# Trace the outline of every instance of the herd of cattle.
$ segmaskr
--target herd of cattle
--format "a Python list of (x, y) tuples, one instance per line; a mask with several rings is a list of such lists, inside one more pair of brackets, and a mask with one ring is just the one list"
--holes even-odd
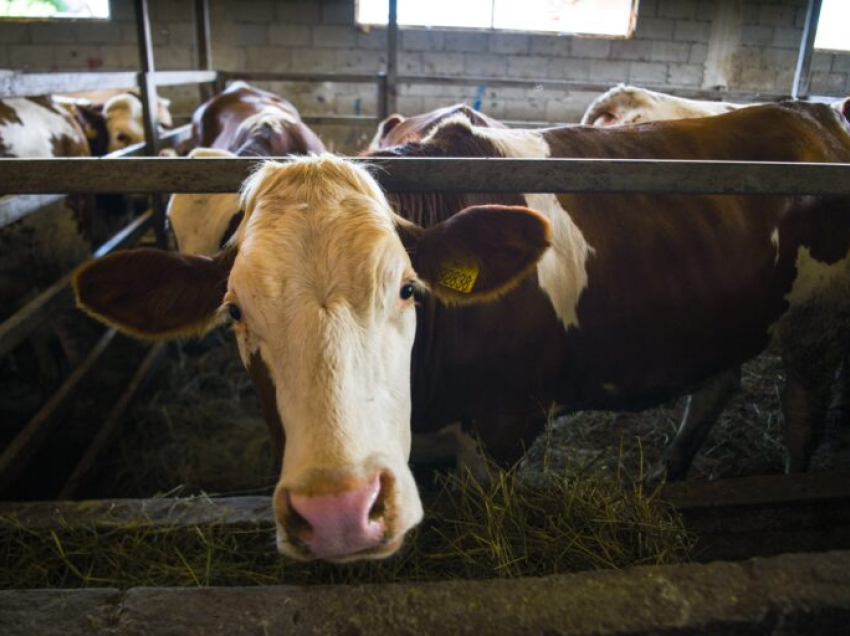
[[(323, 144), (286, 100), (238, 81), (194, 112), (189, 157), (294, 157), (287, 163), (268, 161), (234, 194), (176, 194), (167, 211), (179, 252), (141, 248), (119, 252), (81, 267), (73, 282), (79, 306), (102, 321), (141, 338), (158, 339), (200, 334), (230, 322), (283, 465), (274, 500), (279, 551), (293, 557), (343, 561), (392, 555), (422, 516), (422, 506), (407, 462), (435, 445), (471, 462), (467, 434), (475, 435), (492, 457), (504, 464), (516, 461), (553, 413), (598, 408), (641, 408), (690, 392), (682, 425), (658, 470), (670, 479), (683, 478), (703, 438), (739, 384), (741, 364), (770, 347), (781, 354), (787, 378), (782, 396), (789, 471), (804, 471), (820, 437), (833, 378), (850, 343), (850, 199), (822, 196), (490, 194), (386, 194), (364, 166), (324, 152)], [(579, 126), (517, 131), (462, 104), (409, 118), (395, 115), (382, 122), (364, 157), (631, 158), (850, 163), (850, 98), (830, 106), (795, 102), (754, 105), (699, 102), (621, 85), (593, 101)], [(0, 154), (18, 156), (14, 113), (0, 103)], [(74, 129), (73, 119), (47, 102), (30, 100), (37, 107)], [(53, 156), (64, 145), (51, 138)]]

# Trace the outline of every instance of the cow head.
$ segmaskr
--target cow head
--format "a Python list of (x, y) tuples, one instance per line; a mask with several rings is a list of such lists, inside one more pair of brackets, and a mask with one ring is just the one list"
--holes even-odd
[(416, 334), (416, 294), (431, 293), (448, 303), (483, 302), (507, 291), (532, 269), (548, 247), (551, 235), (547, 221), (534, 211), (522, 207), (482, 206), (465, 209), (445, 222), (424, 230), (395, 215), (375, 181), (365, 169), (345, 160), (327, 155), (297, 159), (287, 164), (268, 162), (245, 183), (242, 203), (246, 216), (231, 245), (214, 259), (146, 249), (122, 251), (86, 265), (74, 279), (78, 303), (91, 314), (130, 333), (152, 338), (196, 334), (223, 320), (231, 320), (243, 361), (254, 379), (264, 378), (260, 392), (274, 402), (274, 413), (284, 426), (286, 441), (281, 475), (273, 498), (279, 551), (294, 558), (340, 561), (386, 557), (400, 548), (407, 532), (421, 520), (423, 510), (408, 463), (411, 441), (411, 356)]
[[(187, 254), (212, 256), (220, 251), (233, 235), (241, 222), (243, 214), (240, 210), (239, 197), (233, 193), (179, 193), (172, 195), (167, 208), (167, 216), (179, 250)], [(237, 156), (225, 150), (206, 148), (196, 148), (189, 153), (189, 158), (232, 158)]]
[[(144, 141), (144, 131), (142, 103), (139, 97), (132, 93), (123, 93), (109, 98), (104, 107), (104, 115), (109, 136), (108, 151), (112, 152)], [(162, 128), (171, 128), (173, 124), (169, 110), (170, 100), (158, 97), (157, 120)]]

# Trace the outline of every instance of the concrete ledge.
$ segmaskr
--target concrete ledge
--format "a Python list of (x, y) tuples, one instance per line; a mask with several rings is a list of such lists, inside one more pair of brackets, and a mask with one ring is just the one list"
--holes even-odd
[(733, 563), (648, 567), (520, 580), (355, 586), (220, 588), (193, 589), (137, 588), (122, 593), (111, 590), (63, 591), (59, 590), (0, 592), (0, 631), (6, 636), (60, 634), (160, 635), (321, 634), (539, 634), (818, 634), (843, 633), (850, 619), (850, 551), (806, 555), (791, 555)]

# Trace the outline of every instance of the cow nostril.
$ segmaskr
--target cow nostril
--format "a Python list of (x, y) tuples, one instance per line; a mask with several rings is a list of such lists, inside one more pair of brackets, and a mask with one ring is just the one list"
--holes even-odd
[(370, 521), (375, 521), (383, 519), (387, 515), (388, 509), (388, 497), (393, 489), (393, 478), (388, 472), (382, 472), (379, 477), (379, 491), (377, 496), (369, 511), (368, 517)]
[(288, 536), (298, 539), (302, 541), (307, 541), (311, 538), (313, 530), (310, 523), (297, 509), (293, 504), (291, 498), (291, 496), (288, 492), (286, 496), (287, 506), (287, 513), (285, 519), (285, 528)]

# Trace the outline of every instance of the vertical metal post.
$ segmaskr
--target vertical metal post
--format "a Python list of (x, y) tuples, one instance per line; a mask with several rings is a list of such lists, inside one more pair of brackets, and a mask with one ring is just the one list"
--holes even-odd
[[(159, 148), (158, 121), (157, 115), (158, 107), (158, 100), (157, 89), (154, 77), (155, 70), (148, 5), (147, 0), (134, 0), (134, 4), (141, 71), (138, 75), (138, 80), (143, 110), (143, 118), (146, 146), (146, 154), (150, 156), (157, 156)], [(151, 197), (151, 201), (154, 212), (154, 229), (158, 246), (167, 247), (167, 237), (165, 225), (165, 201), (162, 195), (157, 194)]]
[(799, 53), (791, 95), (793, 99), (799, 99), (808, 96), (810, 88), (811, 72), (811, 65), (814, 47), (814, 42), (822, 4), (822, 0), (809, 0), (805, 23)]
[[(209, 12), (209, 4), (208, 0), (195, 0), (195, 18), (196, 40), (198, 70), (211, 70), (212, 66), (212, 61)], [(213, 88), (207, 84), (200, 84), (200, 91), (201, 101), (207, 101), (212, 95)]]
[(398, 31), (397, 0), (389, 0), (389, 8), (387, 32), (387, 60), (385, 102), (385, 106), (379, 107), (388, 115), (397, 112), (397, 88), (398, 66), (397, 62), (398, 44)]
[(387, 93), (388, 89), (387, 76), (385, 72), (379, 72), (377, 80), (378, 117), (382, 121), (389, 117), (388, 104), (388, 97)]

